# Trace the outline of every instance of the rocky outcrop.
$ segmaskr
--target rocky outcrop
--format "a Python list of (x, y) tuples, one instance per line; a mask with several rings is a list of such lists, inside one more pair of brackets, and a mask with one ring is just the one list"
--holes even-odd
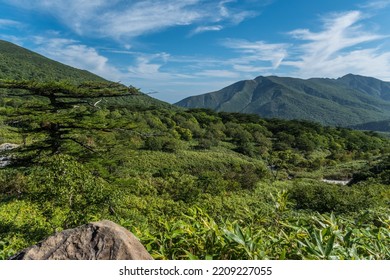
[(10, 260), (151, 260), (152, 258), (140, 242), (136, 238), (133, 234), (124, 228), (108, 220), (91, 223), (72, 229), (66, 230), (49, 237), (43, 241), (14, 255)]
[(13, 158), (9, 155), (7, 154), (3, 154), (6, 152), (14, 149), (18, 147), (19, 147), (19, 145), (10, 143), (4, 143), (0, 145), (0, 168), (4, 167), (10, 164), (11, 158)]

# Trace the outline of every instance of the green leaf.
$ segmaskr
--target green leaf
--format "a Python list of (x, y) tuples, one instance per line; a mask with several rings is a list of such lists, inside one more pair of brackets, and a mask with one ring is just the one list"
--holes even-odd
[(330, 254), (332, 250), (334, 245), (336, 235), (335, 237), (334, 233), (329, 239), (326, 246), (325, 252), (325, 256), (328, 257)]
[(318, 233), (318, 232), (314, 230), (313, 233), (316, 243), (317, 247), (323, 256), (324, 254), (325, 256), (325, 252), (324, 249), (322, 245), (322, 238), (321, 233)]
[(279, 260), (285, 260), (286, 258), (286, 250), (284, 247), (279, 257)]
[(349, 230), (345, 236), (343, 238), (344, 241), (348, 247), (351, 245), (351, 236), (353, 232), (352, 228), (351, 230)]
[(199, 257), (194, 255), (191, 253), (185, 250), (186, 255), (189, 259), (190, 260), (199, 260)]
[(245, 243), (246, 240), (245, 235), (243, 233), (239, 225), (237, 223), (235, 227), (235, 232), (239, 239), (240, 238), (245, 245), (246, 241)]
[(225, 229), (223, 231), (228, 238), (228, 239), (245, 246), (245, 241), (234, 233), (231, 232)]

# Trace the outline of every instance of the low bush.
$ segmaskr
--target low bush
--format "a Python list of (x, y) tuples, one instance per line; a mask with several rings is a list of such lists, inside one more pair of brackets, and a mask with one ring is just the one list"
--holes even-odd
[(342, 186), (333, 184), (329, 184), (316, 181), (306, 180), (301, 180), (294, 183), (290, 191), (290, 199), (294, 202), (297, 209), (305, 209), (315, 211), (322, 213), (330, 212), (343, 213), (354, 212), (366, 209), (374, 206), (375, 200), (370, 188), (350, 186)]

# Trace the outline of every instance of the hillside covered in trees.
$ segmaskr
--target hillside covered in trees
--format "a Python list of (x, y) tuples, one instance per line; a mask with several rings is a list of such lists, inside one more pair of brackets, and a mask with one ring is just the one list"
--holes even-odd
[[(21, 80), (9, 77), (0, 81), (0, 153), (3, 163), (0, 173), (0, 259), (6, 259), (19, 250), (37, 242), (56, 231), (107, 218), (133, 231), (155, 259), (390, 259), (389, 205), (390, 199), (390, 140), (372, 132), (363, 132), (345, 128), (329, 127), (306, 121), (271, 119), (263, 119), (256, 115), (218, 112), (206, 109), (180, 109), (144, 95), (133, 87), (105, 81), (69, 81)], [(332, 184), (323, 180), (348, 181), (348, 185)], [(139, 103), (139, 97), (152, 101)]]
[(219, 111), (249, 113), (268, 118), (299, 119), (314, 121), (325, 125), (340, 126), (349, 126), (358, 125), (369, 122), (388, 120), (390, 116), (390, 83), (373, 78), (358, 75), (348, 74), (337, 79), (321, 78), (301, 79), (297, 78), (270, 76), (266, 77), (260, 76), (252, 80), (239, 81), (220, 90), (187, 98), (175, 104), (188, 108), (207, 108)]

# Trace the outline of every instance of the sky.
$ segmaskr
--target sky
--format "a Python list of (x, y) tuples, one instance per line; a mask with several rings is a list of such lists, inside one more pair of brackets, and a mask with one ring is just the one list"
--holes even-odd
[(374, 77), (390, 82), (390, 0), (321, 0), (315, 1), (299, 0), (94, 0), (0, 0), (0, 39), (12, 42), (50, 58), (74, 67), (87, 70), (110, 80), (134, 86), (156, 98), (172, 103), (189, 96), (218, 90), (240, 80), (271, 75), (305, 78), (318, 77), (337, 78), (349, 73)]

